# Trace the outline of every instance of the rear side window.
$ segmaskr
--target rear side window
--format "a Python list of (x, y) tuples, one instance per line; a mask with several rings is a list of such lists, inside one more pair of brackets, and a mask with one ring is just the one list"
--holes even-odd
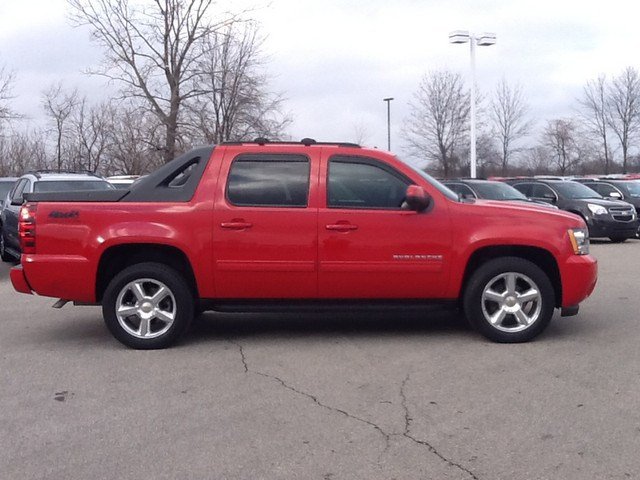
[(34, 183), (34, 192), (58, 192), (96, 190), (110, 190), (114, 188), (106, 182), (99, 181), (63, 180), (57, 181), (42, 181)]
[(274, 154), (268, 155), (251, 154), (238, 156), (231, 165), (228, 179), (226, 196), (230, 203), (237, 206), (278, 207), (306, 207), (308, 202), (310, 165), (307, 156), (297, 155)]
[(524, 194), (525, 196), (530, 198), (532, 195), (532, 184), (528, 183), (520, 183), (522, 184), (517, 184), (513, 185), (514, 188)]
[(400, 209), (405, 199), (407, 186), (412, 184), (405, 176), (388, 166), (372, 159), (361, 159), (357, 157), (336, 157), (330, 159), (328, 178), (328, 196), (327, 203), (329, 207), (342, 208)]
[(540, 184), (534, 184), (532, 187), (532, 191), (531, 196), (534, 198), (552, 199), (556, 197), (556, 196), (552, 189), (546, 185)]

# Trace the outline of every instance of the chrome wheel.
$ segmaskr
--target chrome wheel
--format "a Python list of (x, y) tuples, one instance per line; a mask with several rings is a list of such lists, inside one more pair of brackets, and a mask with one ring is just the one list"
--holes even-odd
[(494, 277), (487, 283), (482, 292), (481, 303), (483, 315), (492, 327), (503, 332), (515, 333), (528, 329), (541, 317), (542, 307), (542, 295), (538, 286), (531, 278), (521, 273), (513, 272), (507, 272)]
[(143, 278), (132, 281), (124, 286), (119, 292), (115, 305), (117, 321), (128, 334), (141, 339), (150, 339), (158, 337), (167, 332), (173, 324), (176, 317), (176, 301), (173, 293), (165, 284), (157, 280), (149, 278)]

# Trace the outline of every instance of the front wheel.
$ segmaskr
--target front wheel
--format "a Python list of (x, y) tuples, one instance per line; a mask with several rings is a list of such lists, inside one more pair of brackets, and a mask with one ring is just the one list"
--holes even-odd
[(626, 241), (627, 239), (627, 237), (614, 236), (610, 237), (609, 237), (611, 242), (614, 243), (622, 243)]
[(494, 341), (504, 343), (515, 343), (529, 341), (542, 332), (548, 325), (553, 315), (555, 304), (555, 295), (553, 287), (548, 277), (538, 266), (527, 260), (516, 257), (504, 257), (491, 260), (480, 266), (472, 275), (464, 292), (463, 303), (465, 315), (473, 327), (486, 337)]
[(163, 264), (155, 263), (140, 263), (124, 269), (111, 280), (105, 291), (102, 304), (103, 315), (106, 325), (116, 339), (127, 346), (137, 349), (157, 349), (169, 347), (184, 333), (193, 319), (195, 301), (191, 290), (181, 274), (175, 270)]

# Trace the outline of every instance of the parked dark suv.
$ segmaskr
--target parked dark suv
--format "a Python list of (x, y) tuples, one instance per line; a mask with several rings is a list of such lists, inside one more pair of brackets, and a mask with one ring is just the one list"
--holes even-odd
[[(633, 205), (636, 210), (637, 216), (640, 216), (640, 180), (608, 179), (579, 179), (578, 181), (591, 188), (600, 194), (605, 198), (615, 200), (623, 200)], [(640, 227), (636, 236), (640, 238)]]
[(38, 193), (72, 191), (86, 191), (111, 190), (115, 188), (101, 177), (88, 173), (66, 172), (62, 173), (43, 171), (38, 171), (25, 174), (15, 181), (13, 188), (6, 194), (0, 216), (0, 256), (3, 261), (10, 261), (19, 258), (21, 253), (18, 230), (18, 217), (21, 206), (24, 200), (24, 195), (28, 193)]
[(602, 238), (607, 237), (614, 242), (622, 242), (629, 238), (635, 238), (638, 227), (638, 219), (635, 208), (631, 204), (618, 200), (611, 200), (603, 198), (600, 194), (588, 187), (575, 181), (553, 180), (530, 179), (512, 181), (512, 185), (526, 196), (532, 199), (546, 202), (555, 205), (559, 208), (582, 216), (588, 226), (590, 237), (595, 238)]

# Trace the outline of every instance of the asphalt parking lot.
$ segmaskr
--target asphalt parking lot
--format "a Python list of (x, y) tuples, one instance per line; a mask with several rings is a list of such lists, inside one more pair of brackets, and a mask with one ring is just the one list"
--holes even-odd
[(640, 479), (640, 241), (630, 241), (618, 245), (602, 242), (591, 246), (600, 268), (599, 285), (576, 317), (556, 318), (538, 341), (519, 345), (494, 345), (466, 328), (455, 313), (419, 311), (333, 315), (207, 315), (179, 346), (165, 351), (133, 351), (121, 346), (105, 330), (98, 307), (68, 307), (52, 310), (53, 299), (14, 294), (8, 279), (8, 265), (0, 265), (0, 478), (5, 479), (397, 479)]

